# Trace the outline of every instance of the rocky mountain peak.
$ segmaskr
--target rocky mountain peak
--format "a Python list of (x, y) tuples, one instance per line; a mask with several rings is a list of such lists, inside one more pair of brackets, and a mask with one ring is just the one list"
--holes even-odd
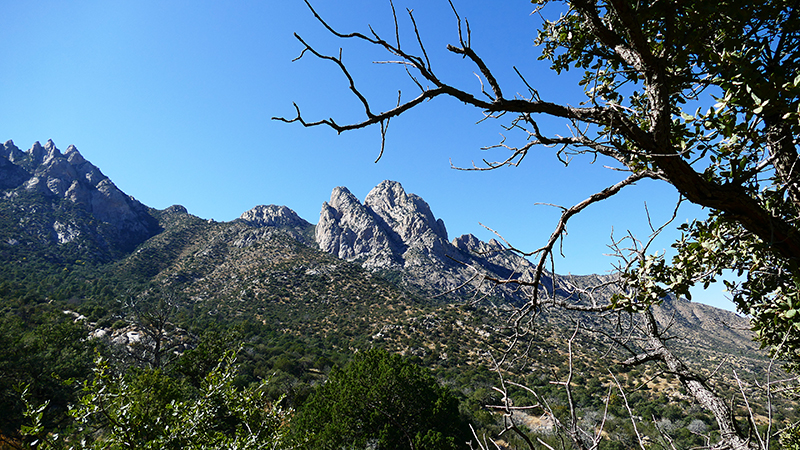
[(366, 267), (377, 269), (401, 269), (410, 262), (406, 255), (410, 248), (417, 248), (416, 254), (426, 255), (441, 245), (442, 235), (446, 242), (446, 233), (443, 223), (434, 218), (427, 203), (416, 195), (406, 193), (400, 183), (385, 180), (369, 192), (363, 204), (345, 187), (337, 187), (332, 192), (330, 202), (324, 203), (316, 230), (316, 240), (321, 249), (344, 259), (363, 259)]
[(407, 195), (403, 187), (399, 182), (388, 180), (384, 180), (370, 191), (365, 198), (365, 204), (371, 204), (378, 207), (382, 206), (387, 209), (392, 209), (399, 203), (405, 203), (407, 200)]
[(401, 184), (393, 181), (384, 181), (369, 192), (362, 205), (347, 188), (340, 187), (333, 190), (330, 201), (323, 204), (319, 222), (316, 227), (316, 240), (321, 250), (326, 251), (344, 259), (360, 261), (363, 267), (374, 270), (402, 271), (405, 281), (425, 291), (440, 293), (461, 285), (474, 274), (466, 267), (453, 260), (473, 262), (470, 254), (447, 242), (447, 232), (442, 220), (436, 219), (427, 203), (419, 196), (405, 192)]
[(298, 216), (295, 212), (286, 206), (278, 205), (259, 205), (241, 214), (240, 219), (245, 221), (254, 226), (261, 227), (300, 227), (304, 228), (310, 226), (311, 224)]
[(447, 233), (443, 221), (435, 219), (428, 204), (420, 197), (414, 194), (407, 194), (399, 182), (386, 180), (382, 182), (370, 191), (365, 199), (364, 205), (375, 213), (405, 241), (428, 232), (432, 232), (438, 237), (447, 241)]
[(63, 155), (61, 153), (54, 143), (50, 138), (46, 143), (44, 147), (45, 153), (43, 162), (46, 163)]
[(20, 161), (25, 155), (14, 143), (12, 140), (7, 140), (4, 144), (2, 148), (0, 148), (0, 155), (12, 162)]
[[(470, 284), (476, 278), (476, 270), (498, 278), (513, 278), (526, 277), (532, 266), (527, 260), (510, 252), (496, 241), (484, 242), (472, 235), (463, 235), (448, 243), (444, 222), (434, 216), (429, 205), (418, 195), (406, 193), (401, 184), (393, 181), (384, 181), (370, 191), (362, 205), (347, 188), (340, 187), (333, 190), (330, 202), (324, 203), (316, 229), (316, 241), (321, 249), (341, 258), (360, 262), (363, 267), (373, 270), (401, 271), (405, 282), (431, 294), (443, 294)], [(493, 293), (516, 303), (524, 300), (527, 294), (522, 289), (501, 287)], [(478, 281), (471, 289), (484, 290)]]
[(22, 184), (31, 176), (24, 168), (14, 163), (22, 161), (25, 157), (25, 154), (19, 148), (14, 145), (13, 141), (7, 140), (0, 149), (0, 189), (8, 189), (16, 187)]
[(346, 187), (341, 186), (333, 188), (329, 202), (325, 203), (336, 210), (343, 211), (359, 210), (363, 208), (360, 202)]
[[(43, 147), (37, 140), (27, 152), (27, 157), (9, 140), (3, 146), (3, 154), (11, 156), (7, 159), (11, 164), (0, 163), (0, 190), (23, 190), (40, 194), (46, 198), (66, 200), (94, 217), (98, 222), (107, 245), (129, 249), (153, 235), (159, 231), (158, 223), (149, 213), (146, 207), (120, 190), (95, 166), (89, 162), (80, 154), (75, 146), (70, 146), (66, 153), (62, 154), (53, 141), (49, 139)], [(58, 226), (54, 223), (52, 227), (66, 226), (59, 222)]]
[(488, 242), (483, 241), (471, 234), (466, 234), (453, 239), (452, 244), (456, 247), (463, 251), (480, 255), (492, 255), (507, 250), (501, 243), (494, 239), (492, 239)]
[(467, 234), (459, 236), (453, 239), (452, 244), (463, 251), (467, 252), (471, 252), (476, 250), (482, 242), (477, 237), (472, 234)]
[(332, 190), (330, 201), (323, 203), (318, 224), (315, 228), (315, 240), (320, 249), (343, 259), (351, 260), (369, 255), (376, 256), (370, 264), (375, 267), (401, 267), (396, 255), (397, 250), (386, 232), (378, 223), (375, 216), (345, 187), (337, 187)]
[(36, 141), (28, 151), (27, 153), (31, 158), (34, 163), (37, 164), (41, 163), (46, 152), (46, 151), (41, 145), (39, 141)]
[(68, 162), (74, 166), (77, 166), (86, 163), (86, 161), (74, 145), (70, 145), (64, 153), (64, 156), (67, 158)]
[(175, 204), (168, 207), (164, 210), (164, 213), (170, 214), (183, 215), (189, 214), (187, 208), (182, 205)]

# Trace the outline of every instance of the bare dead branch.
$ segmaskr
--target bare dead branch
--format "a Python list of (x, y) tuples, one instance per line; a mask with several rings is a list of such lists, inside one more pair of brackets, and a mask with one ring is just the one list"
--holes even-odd
[[(543, 273), (546, 260), (550, 255), (557, 240), (561, 238), (565, 232), (567, 223), (571, 217), (593, 204), (610, 197), (614, 195), (623, 188), (645, 178), (655, 176), (646, 170), (641, 172), (632, 174), (626, 179), (591, 196), (585, 200), (571, 207), (563, 213), (557, 225), (548, 242), (545, 246), (534, 252), (524, 256), (531, 256), (539, 252), (539, 261), (536, 266), (533, 283), (533, 286), (538, 287)], [(530, 308), (534, 309), (538, 308), (538, 289), (534, 289), (533, 297), (529, 302)]]
[[(503, 405), (485, 405), (488, 407), (494, 409), (502, 410), (504, 414), (504, 419), (505, 425), (504, 429), (500, 434), (501, 436), (508, 431), (512, 431), (523, 440), (527, 444), (529, 449), (534, 450), (533, 442), (530, 439), (516, 424), (513, 419), (513, 411), (522, 409), (512, 405), (510, 397), (500, 365), (496, 362), (491, 354), (490, 355), (494, 364), (494, 370), (497, 374), (500, 380), (500, 387), (492, 388), (503, 395), (502, 401)], [(533, 407), (524, 409), (529, 409), (540, 408), (540, 405), (534, 405)]]
[(621, 395), (623, 399), (624, 404), (627, 410), (636, 436), (640, 447), (642, 450), (646, 450), (645, 444), (636, 424), (635, 416), (632, 411), (627, 400), (627, 397), (621, 385), (616, 377), (610, 370), (609, 373), (615, 382)]
[(453, 53), (462, 55), (465, 57), (470, 59), (479, 69), (481, 73), (486, 79), (494, 93), (494, 97), (493, 101), (500, 101), (504, 98), (500, 87), (497, 81), (483, 60), (469, 47), (458, 47), (448, 44), (447, 49)]
[[(419, 47), (423, 54), (426, 64), (426, 69), (430, 71), (432, 69), (429, 57), (428, 56), (423, 42), (420, 36), (418, 27), (416, 23), (415, 19), (413, 15), (413, 10), (407, 9), (408, 14), (412, 23)], [(399, 50), (399, 44), (398, 47)]]
[(744, 389), (744, 387), (740, 378), (735, 370), (733, 370), (733, 375), (738, 385), (749, 416), (749, 421), (752, 428), (753, 432), (758, 440), (760, 448), (767, 449), (763, 440), (759, 432), (758, 431), (758, 427), (753, 414), (754, 414), (747, 395)]
[(401, 43), (399, 29), (399, 24), (397, 18), (396, 10), (392, 0), (389, 0), (390, 6), (392, 11), (393, 21), (395, 29), (396, 47), (398, 49), (400, 49)]
[(657, 422), (655, 416), (651, 416), (655, 427), (662, 439), (666, 441), (672, 450), (677, 450), (677, 449), (674, 444), (674, 440), (659, 427)]

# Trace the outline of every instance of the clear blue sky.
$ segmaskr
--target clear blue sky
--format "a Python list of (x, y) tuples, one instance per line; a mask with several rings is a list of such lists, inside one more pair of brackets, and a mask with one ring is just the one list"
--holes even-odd
[[(537, 149), (520, 167), (480, 173), (452, 170), (450, 164), (468, 166), (485, 158), (504, 158), (502, 150), (483, 151), (479, 148), (499, 142), (501, 121), (478, 122), (482, 113), (449, 100), (435, 100), (391, 122), (384, 157), (374, 164), (381, 145), (377, 127), (338, 135), (328, 128), (310, 129), (269, 120), (274, 115), (294, 116), (293, 102), (297, 102), (309, 120), (333, 116), (340, 123), (363, 118), (363, 112), (335, 65), (307, 56), (293, 63), (303, 47), (292, 35), (296, 32), (324, 52), (335, 53), (343, 46), (344, 60), (351, 65), (359, 87), (374, 100), (373, 110), (386, 110), (396, 102), (398, 88), (407, 99), (417, 93), (400, 66), (371, 63), (391, 58), (355, 41), (342, 42), (327, 34), (301, 1), (128, 1), (6, 1), (1, 3), (0, 140), (12, 139), (22, 150), (51, 138), (64, 151), (71, 143), (127, 193), (155, 209), (180, 204), (199, 217), (227, 221), (258, 204), (285, 204), (309, 221), (316, 224), (322, 202), (328, 200), (333, 186), (346, 186), (361, 199), (383, 179), (393, 179), (424, 198), (446, 224), (451, 238), (470, 232), (485, 240), (493, 237), (480, 223), (495, 229), (520, 249), (533, 250), (546, 242), (558, 218), (558, 211), (537, 201), (568, 206), (621, 179), (621, 175), (602, 167), (610, 161), (576, 160), (566, 169), (548, 148)], [(472, 43), (510, 94), (525, 89), (511, 69), (515, 65), (548, 100), (577, 104), (582, 98), (573, 73), (555, 77), (540, 61), (533, 43), (538, 21), (528, 0), (497, 2), (454, 0), (460, 14), (471, 22)], [(646, 181), (573, 219), (564, 246), (565, 259), (557, 261), (556, 272), (582, 274), (608, 272), (612, 260), (604, 255), (611, 233), (647, 235), (645, 201), (655, 222), (669, 217), (678, 194), (669, 185)], [(442, 79), (480, 93), (474, 66), (445, 50), (446, 43), (457, 43), (456, 21), (446, 1), (395, 0), (405, 49), (417, 49), (405, 10), (412, 8), (433, 66)], [(388, 1), (377, 0), (319, 0), (315, 6), (337, 30), (369, 32), (368, 23), (387, 40), (395, 35)], [(699, 300), (731, 309), (718, 288), (713, 288)], [(549, 133), (569, 134), (565, 124), (544, 121)], [(691, 207), (682, 209), (677, 224), (703, 212)]]

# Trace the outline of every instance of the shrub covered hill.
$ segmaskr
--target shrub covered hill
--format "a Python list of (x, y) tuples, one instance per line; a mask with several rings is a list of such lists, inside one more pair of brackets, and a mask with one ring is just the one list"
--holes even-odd
[[(495, 286), (486, 280), (531, 279), (534, 266), (495, 241), (483, 242), (471, 235), (449, 238), (443, 219), (437, 219), (425, 201), (391, 180), (380, 183), (362, 202), (343, 187), (334, 188), (329, 201), (323, 203), (317, 226), (307, 222), (286, 206), (257, 206), (229, 223), (198, 218), (179, 205), (162, 210), (150, 209), (121, 191), (72, 146), (62, 153), (51, 140), (22, 151), (9, 140), (0, 149), (0, 294), (3, 332), (0, 336), (0, 400), (19, 414), (22, 409), (11, 389), (21, 381), (41, 382), (90, 376), (91, 352), (72, 348), (75, 340), (90, 342), (122, 367), (179, 365), (181, 355), (194, 348), (231, 348), (243, 343), (241, 382), (271, 376), (270, 396), (288, 395), (287, 402), (298, 407), (330, 369), (347, 361), (354, 351), (376, 347), (404, 355), (433, 370), (438, 379), (458, 391), (464, 411), (478, 427), (498, 431), (504, 417), (485, 405), (504, 400), (492, 387), (501, 381), (489, 370), (511, 342), (507, 316), (526, 304), (531, 293), (518, 284)], [(620, 340), (619, 330), (627, 326), (625, 317), (576, 312), (541, 306), (534, 327), (513, 353), (519, 358), (513, 381), (536, 387), (544, 398), (563, 406), (563, 382), (569, 370), (568, 340), (581, 323), (572, 345), (576, 407), (601, 409), (614, 373), (625, 388), (640, 417), (672, 420), (677, 428), (699, 420), (711, 427), (714, 418), (694, 406), (678, 383), (656, 365), (620, 366), (626, 355), (618, 349), (640, 344)], [(757, 397), (751, 381), (775, 369), (752, 341), (747, 319), (712, 307), (668, 296), (653, 312), (671, 338), (668, 343), (691, 367), (730, 398), (744, 392)], [(567, 298), (611, 278), (599, 276), (571, 277), (555, 291), (554, 298)], [(515, 412), (512, 417), (531, 431), (552, 431), (554, 425), (539, 413)], [(68, 403), (74, 394), (42, 386), (35, 395)], [(23, 421), (21, 414), (1, 424), (7, 436)], [(83, 330), (50, 336), (64, 322)], [(519, 391), (519, 403), (536, 403), (532, 391)], [(772, 419), (789, 420), (793, 409), (787, 406)], [(545, 273), (544, 291), (552, 291), (553, 274)], [(594, 296), (611, 296), (611, 288), (593, 289)], [(745, 383), (741, 389), (732, 379), (731, 366)], [(42, 364), (64, 373), (41, 374)]]

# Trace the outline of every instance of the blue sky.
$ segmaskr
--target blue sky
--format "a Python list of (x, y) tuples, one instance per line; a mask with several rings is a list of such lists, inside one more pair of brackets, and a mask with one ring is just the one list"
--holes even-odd
[[(1, 3), (0, 140), (12, 139), (22, 150), (51, 138), (63, 151), (72, 143), (124, 191), (156, 209), (179, 203), (200, 217), (226, 221), (259, 204), (284, 204), (313, 224), (334, 186), (346, 186), (361, 199), (384, 178), (401, 182), (407, 191), (421, 195), (445, 222), (451, 238), (470, 232), (487, 241), (494, 236), (479, 224), (493, 228), (520, 249), (533, 250), (545, 243), (557, 221), (559, 210), (538, 202), (570, 206), (623, 177), (603, 166), (611, 161), (579, 159), (565, 168), (547, 147), (534, 151), (520, 167), (487, 172), (463, 172), (450, 168), (506, 156), (501, 150), (485, 151), (479, 148), (500, 142), (503, 122), (490, 120), (477, 124), (483, 114), (447, 99), (433, 100), (390, 123), (384, 157), (375, 164), (381, 143), (377, 127), (338, 135), (332, 130), (271, 121), (272, 116), (293, 116), (295, 101), (309, 120), (331, 117), (342, 123), (363, 118), (363, 110), (347, 88), (346, 80), (333, 64), (307, 56), (293, 63), (303, 47), (292, 35), (296, 33), (324, 52), (337, 53), (340, 46), (359, 87), (374, 101), (373, 110), (392, 108), (400, 89), (406, 99), (418, 93), (399, 65), (372, 64), (390, 57), (358, 42), (337, 40), (325, 32), (302, 1), (133, 1), (34, 1)], [(583, 98), (574, 72), (557, 76), (538, 60), (539, 50), (533, 45), (538, 19), (527, 0), (496, 2), (456, 0), (459, 13), (470, 21), (473, 48), (480, 53), (503, 85), (507, 96), (525, 88), (513, 72), (515, 65), (547, 100), (576, 104)], [(556, 272), (582, 274), (607, 272), (613, 260), (605, 255), (610, 236), (632, 232), (643, 237), (648, 233), (645, 202), (655, 223), (670, 216), (677, 194), (670, 186), (648, 180), (572, 219), (563, 249), (567, 258), (557, 261)], [(446, 1), (396, 1), (404, 49), (417, 49), (405, 10), (412, 8), (434, 69), (445, 80), (479, 94), (480, 87), (471, 64), (445, 50), (446, 43), (457, 43), (456, 21)], [(314, 6), (337, 30), (369, 32), (368, 24), (388, 40), (395, 35), (389, 2), (372, 0), (318, 1)], [(731, 309), (714, 286), (698, 300)], [(556, 121), (543, 121), (546, 132), (568, 134), (568, 127)], [(703, 213), (695, 207), (682, 208), (676, 225)], [(654, 250), (670, 246), (666, 238)]]

